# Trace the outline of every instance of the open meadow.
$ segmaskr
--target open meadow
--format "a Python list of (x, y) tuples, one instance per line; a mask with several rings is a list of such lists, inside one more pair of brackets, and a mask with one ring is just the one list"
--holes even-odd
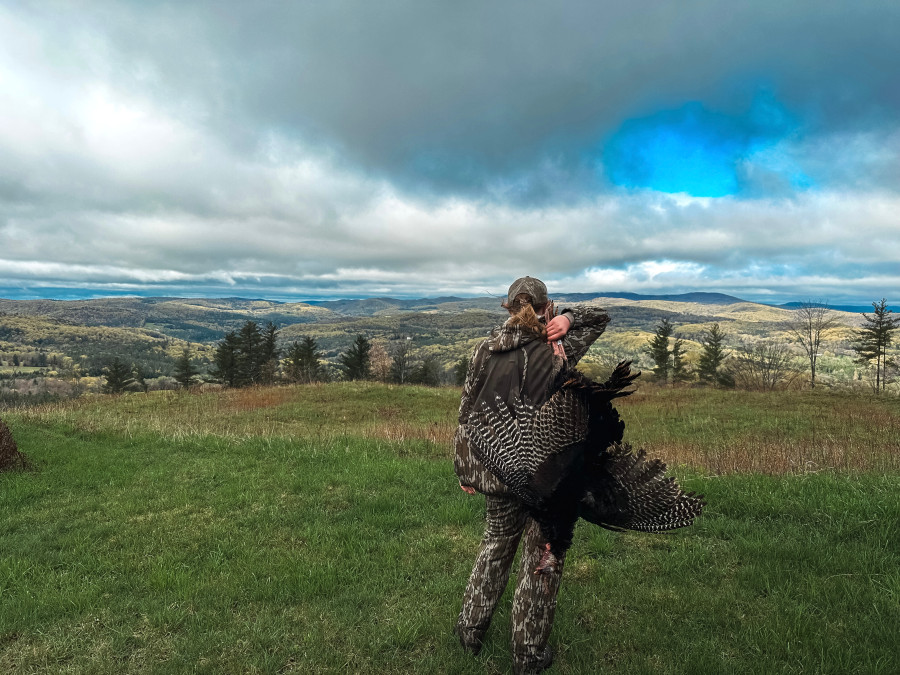
[[(482, 531), (483, 499), (461, 493), (453, 475), (450, 444), (459, 390), (349, 382), (197, 393), (167, 392), (91, 397), (0, 414), (34, 467), (28, 472), (0, 474), (0, 673), (319, 673), (509, 673), (509, 593), (503, 601), (479, 658), (464, 654), (451, 632)], [(664, 535), (611, 533), (580, 522), (567, 562), (551, 644), (557, 653), (552, 673), (896, 673), (900, 592), (900, 398), (817, 392), (766, 393), (645, 387), (618, 404), (627, 426), (626, 439), (664, 457), (685, 487), (705, 494), (709, 506), (693, 528)]]

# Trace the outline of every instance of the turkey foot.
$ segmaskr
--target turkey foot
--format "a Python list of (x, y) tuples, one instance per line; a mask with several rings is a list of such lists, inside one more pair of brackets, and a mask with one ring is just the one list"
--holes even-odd
[(534, 574), (548, 574), (558, 572), (559, 563), (558, 558), (551, 551), (550, 542), (544, 545), (544, 550), (539, 561), (538, 565), (535, 570)]

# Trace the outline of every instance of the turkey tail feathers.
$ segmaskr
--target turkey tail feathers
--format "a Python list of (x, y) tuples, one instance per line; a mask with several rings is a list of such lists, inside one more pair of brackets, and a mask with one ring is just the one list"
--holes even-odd
[(635, 390), (625, 391), (625, 388), (633, 384), (636, 379), (641, 375), (641, 371), (631, 371), (632, 361), (626, 360), (618, 363), (608, 379), (602, 384), (592, 380), (579, 371), (573, 369), (567, 372), (567, 378), (561, 388), (575, 390), (588, 395), (594, 400), (595, 404), (601, 402), (608, 402), (615, 398), (630, 396)]
[(624, 360), (619, 362), (608, 379), (602, 386), (608, 391), (614, 391), (615, 395), (611, 398), (628, 396), (632, 394), (635, 390), (623, 391), (624, 388), (632, 384), (641, 375), (641, 371), (631, 371), (632, 360)]
[(634, 452), (629, 444), (615, 444), (606, 449), (593, 468), (582, 504), (581, 514), (585, 519), (608, 529), (653, 532), (667, 531), (691, 525), (705, 505), (702, 495), (684, 492), (673, 477), (665, 477), (666, 464), (658, 459), (647, 459), (644, 449)]

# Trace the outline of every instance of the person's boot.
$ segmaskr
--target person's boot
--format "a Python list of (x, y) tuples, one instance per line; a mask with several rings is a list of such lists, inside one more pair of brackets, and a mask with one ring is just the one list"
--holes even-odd
[(464, 650), (474, 656), (478, 655), (483, 645), (484, 631), (472, 628), (465, 628), (457, 624), (454, 630), (459, 639), (460, 643)]
[(553, 661), (553, 651), (548, 645), (539, 659), (528, 661), (520, 661), (514, 658), (513, 663), (513, 670), (515, 675), (530, 675), (540, 673), (550, 667)]

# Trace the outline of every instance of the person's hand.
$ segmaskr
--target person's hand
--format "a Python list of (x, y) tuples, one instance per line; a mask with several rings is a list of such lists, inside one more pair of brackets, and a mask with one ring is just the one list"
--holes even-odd
[(470, 495), (472, 495), (476, 494), (476, 490), (474, 488), (460, 484), (460, 488), (466, 493)]
[(569, 319), (564, 315), (558, 315), (549, 321), (547, 327), (547, 337), (549, 342), (554, 342), (564, 337), (568, 332), (571, 326)]

